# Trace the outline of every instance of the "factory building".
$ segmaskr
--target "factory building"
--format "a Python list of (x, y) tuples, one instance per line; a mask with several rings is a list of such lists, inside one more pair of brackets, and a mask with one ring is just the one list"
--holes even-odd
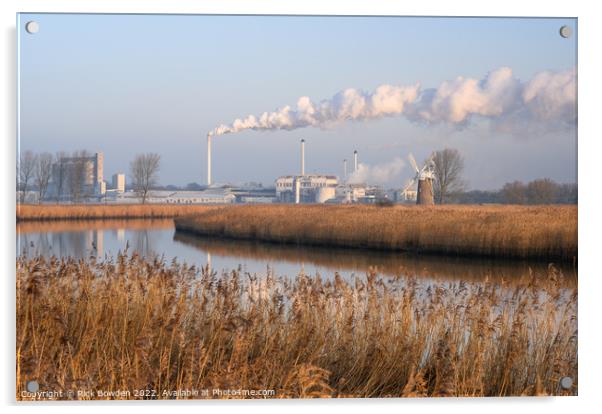
[(52, 165), (52, 176), (49, 191), (50, 195), (66, 195), (74, 185), (79, 186), (79, 190), (82, 195), (102, 195), (106, 191), (106, 187), (103, 177), (103, 166), (104, 160), (103, 153), (101, 152), (88, 157), (63, 157)]
[(277, 199), (281, 202), (288, 203), (312, 203), (316, 202), (321, 203), (325, 202), (329, 198), (335, 198), (335, 190), (338, 183), (338, 177), (331, 175), (307, 174), (305, 175), (291, 175), (279, 177), (275, 182)]
[(169, 192), (160, 192), (154, 191), (150, 200), (150, 202), (158, 203), (179, 204), (230, 204), (235, 202), (236, 196), (226, 191), (191, 191)]
[(118, 193), (124, 193), (125, 191), (125, 174), (121, 173), (117, 173), (119, 174), (114, 174), (112, 177), (112, 189), (116, 191)]
[(401, 189), (394, 192), (394, 201), (400, 203), (404, 203), (415, 204), (417, 200), (417, 192), (416, 190), (408, 189)]
[(336, 197), (340, 202), (345, 204), (352, 203), (357, 203), (361, 200), (366, 196), (366, 186), (363, 184), (344, 184), (336, 187)]
[(229, 188), (230, 192), (235, 195), (236, 198), (235, 203), (252, 204), (269, 204), (279, 201), (276, 197), (276, 192), (274, 188), (265, 188), (259, 185), (259, 186), (253, 183), (250, 183), (241, 187), (233, 187)]
[(276, 198), (279, 202), (286, 203), (323, 203), (328, 200), (336, 197), (336, 188), (338, 184), (338, 180), (336, 176), (332, 175), (312, 174), (305, 174), (305, 140), (302, 138), (301, 143), (300, 175), (288, 175), (277, 178), (275, 182)]
[[(150, 204), (230, 204), (235, 202), (236, 196), (226, 189), (213, 189), (202, 191), (180, 191), (152, 190), (145, 201)], [(107, 202), (123, 204), (136, 204), (141, 202), (140, 196), (133, 191), (129, 191), (124, 193), (118, 193), (113, 190), (105, 201)]]

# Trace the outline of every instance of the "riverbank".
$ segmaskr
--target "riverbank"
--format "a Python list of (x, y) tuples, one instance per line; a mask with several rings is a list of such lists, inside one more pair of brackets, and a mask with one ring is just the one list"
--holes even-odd
[(40, 205), (17, 205), (16, 212), (16, 222), (31, 221), (69, 220), (118, 219), (139, 219), (172, 218), (184, 215), (203, 213), (224, 206), (202, 205), (148, 204), (119, 204), (115, 205), (97, 204), (55, 205), (44, 204)]
[[(526, 273), (517, 286), (487, 281), (472, 283), (452, 282), (426, 284), (415, 278), (390, 279), (371, 273), (348, 281), (336, 276), (328, 281), (299, 274), (281, 278), (269, 273), (250, 277), (239, 271), (217, 274), (206, 268), (190, 267), (175, 260), (166, 262), (148, 260), (135, 255), (119, 255), (114, 259), (71, 259), (17, 258), (16, 345), (17, 399), (22, 400), (27, 380), (35, 378), (43, 390), (63, 390), (63, 398), (100, 398), (96, 395), (77, 395), (79, 389), (106, 391), (101, 398), (173, 398), (172, 390), (272, 390), (274, 394), (238, 398), (381, 397), (567, 395), (577, 395), (577, 382), (568, 390), (560, 389), (559, 379), (567, 375), (577, 381), (577, 288), (562, 288), (563, 275), (551, 267), (546, 274)], [(146, 390), (153, 395), (117, 394), (121, 390)], [(229, 398), (211, 393), (197, 398)]]
[(382, 207), (373, 206), (295, 205), (271, 205), (267, 206), (235, 206), (220, 210), (211, 210), (196, 215), (175, 217), (175, 230), (205, 236), (264, 241), (278, 243), (388, 250), (426, 254), (575, 261), (577, 256), (577, 206), (404, 206)]

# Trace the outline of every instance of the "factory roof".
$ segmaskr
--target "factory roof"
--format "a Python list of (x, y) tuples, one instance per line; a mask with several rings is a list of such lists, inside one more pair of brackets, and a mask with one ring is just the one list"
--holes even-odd
[(316, 177), (314, 178), (322, 177), (330, 179), (337, 179), (337, 176), (324, 174), (311, 173), (313, 174), (295, 175), (286, 175), (278, 177), (278, 179), (284, 179), (300, 177), (308, 177), (306, 178)]
[(161, 190), (157, 191), (151, 191), (150, 197), (155, 198), (200, 198), (198, 197), (207, 198), (221, 198), (229, 196), (234, 196), (228, 191), (168, 191)]

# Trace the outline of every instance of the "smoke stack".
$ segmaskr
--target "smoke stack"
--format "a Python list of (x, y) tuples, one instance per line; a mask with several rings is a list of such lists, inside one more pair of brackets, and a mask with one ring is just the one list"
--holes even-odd
[(347, 161), (345, 158), (343, 161), (343, 177), (346, 182), (347, 179)]
[(358, 170), (358, 153), (356, 149), (354, 152), (354, 172), (355, 174)]
[(301, 175), (303, 176), (305, 173), (304, 157), (305, 145), (305, 141), (303, 138), (301, 141)]
[(209, 187), (212, 183), (211, 168), (211, 136), (209, 133), (207, 136), (207, 184)]

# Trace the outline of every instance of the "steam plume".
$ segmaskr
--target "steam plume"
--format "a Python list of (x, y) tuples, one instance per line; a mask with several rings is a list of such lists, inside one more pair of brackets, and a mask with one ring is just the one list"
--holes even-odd
[(242, 119), (237, 119), (228, 125), (220, 125), (208, 134), (220, 135), (248, 130), (291, 130), (310, 126), (324, 128), (349, 120), (362, 121), (393, 116), (403, 116), (412, 121), (428, 124), (445, 123), (458, 125), (467, 123), (474, 117), (497, 120), (519, 116), (529, 121), (542, 122), (574, 122), (576, 118), (576, 68), (561, 72), (540, 72), (527, 82), (515, 78), (510, 68), (503, 67), (488, 73), (482, 80), (460, 77), (441, 83), (437, 88), (421, 89), (420, 85), (406, 86), (381, 85), (374, 92), (365, 92), (352, 88), (346, 89), (323, 101), (314, 104), (307, 95), (299, 98), (295, 108), (286, 106), (273, 112), (265, 112), (258, 116), (250, 115)]
[(358, 170), (351, 174), (348, 180), (349, 183), (353, 184), (370, 182), (373, 183), (384, 184), (399, 176), (405, 166), (405, 162), (401, 158), (397, 157), (389, 162), (372, 166), (362, 163), (358, 164)]

